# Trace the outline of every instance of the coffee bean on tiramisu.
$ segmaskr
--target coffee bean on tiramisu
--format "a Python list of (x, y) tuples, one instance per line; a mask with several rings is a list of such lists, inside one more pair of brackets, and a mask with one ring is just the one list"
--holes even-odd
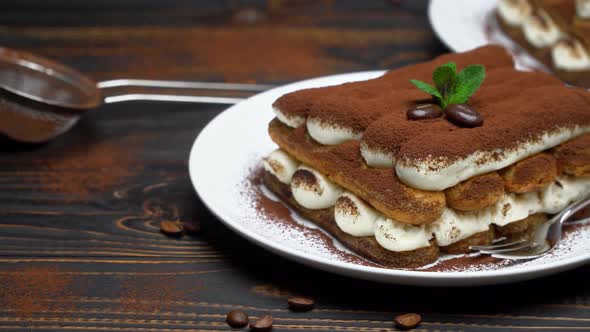
[(254, 322), (250, 324), (250, 329), (254, 331), (270, 331), (272, 328), (273, 320), (272, 316), (268, 315), (261, 317)]
[(176, 221), (165, 220), (160, 222), (160, 231), (166, 235), (174, 237), (178, 237), (182, 236), (183, 232), (183, 227), (181, 223), (177, 221)]
[(290, 309), (294, 311), (308, 311), (314, 308), (315, 302), (314, 300), (310, 298), (304, 297), (294, 296), (296, 297), (292, 297), (288, 298), (288, 303), (289, 309)]
[(234, 328), (242, 328), (248, 325), (249, 321), (249, 317), (248, 316), (244, 311), (240, 310), (232, 310), (227, 314), (226, 319), (226, 323), (230, 326)]
[(418, 120), (436, 118), (440, 117), (443, 113), (441, 109), (438, 105), (432, 104), (421, 104), (423, 105), (418, 105), (414, 107), (407, 110), (406, 114), (408, 120)]
[(201, 228), (199, 223), (197, 222), (184, 222), (183, 221), (182, 226), (185, 232), (189, 235), (194, 235), (198, 233), (199, 233)]
[(404, 314), (396, 316), (394, 320), (397, 327), (404, 330), (412, 329), (418, 326), (421, 322), (421, 315), (414, 313), (407, 313), (409, 314)]
[(453, 104), (446, 107), (445, 112), (447, 120), (456, 125), (462, 127), (466, 127), (470, 128), (477, 127), (483, 125), (484, 120), (480, 114), (475, 110), (469, 106), (465, 104)]

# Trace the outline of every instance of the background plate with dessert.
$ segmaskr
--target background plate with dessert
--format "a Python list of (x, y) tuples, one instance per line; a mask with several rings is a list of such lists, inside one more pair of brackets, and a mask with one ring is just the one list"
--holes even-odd
[(432, 27), (441, 40), (453, 51), (460, 52), (491, 43), (499, 44), (510, 50), (514, 56), (517, 68), (522, 69), (533, 69), (551, 72), (566, 82), (577, 86), (590, 87), (590, 54), (589, 50), (590, 34), (590, 0), (480, 0), (476, 1), (462, 0), (449, 1), (431, 0), (429, 8), (429, 16)]

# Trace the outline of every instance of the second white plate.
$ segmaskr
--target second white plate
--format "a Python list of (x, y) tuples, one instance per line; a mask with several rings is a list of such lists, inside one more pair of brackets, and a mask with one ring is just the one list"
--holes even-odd
[(548, 71), (546, 67), (513, 42), (500, 30), (495, 18), (494, 13), (499, 0), (431, 0), (428, 11), (430, 23), (437, 36), (452, 50), (456, 52), (464, 52), (488, 44), (498, 44), (503, 46), (513, 54), (515, 60), (516, 68), (523, 70), (528, 70), (532, 69)]

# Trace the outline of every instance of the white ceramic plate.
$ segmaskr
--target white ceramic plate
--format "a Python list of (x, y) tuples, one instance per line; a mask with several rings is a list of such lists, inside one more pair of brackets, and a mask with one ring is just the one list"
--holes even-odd
[(504, 46), (513, 54), (517, 68), (523, 70), (532, 69), (548, 71), (546, 67), (532, 57), (523, 49), (510, 40), (499, 28), (494, 15), (494, 11), (499, 0), (431, 0), (428, 11), (430, 22), (437, 36), (452, 50), (456, 52), (464, 52), (488, 44), (498, 44)]
[[(374, 78), (384, 72), (363, 72), (323, 77), (299, 82), (273, 89), (250, 98), (230, 108), (219, 115), (202, 130), (195, 142), (190, 155), (189, 168), (191, 179), (198, 194), (207, 207), (225, 224), (239, 234), (255, 243), (276, 253), (304, 264), (328, 271), (354, 277), (392, 283), (434, 286), (466, 286), (504, 283), (535, 278), (576, 267), (590, 260), (590, 226), (570, 235), (559, 248), (550, 255), (533, 261), (501, 267), (483, 268), (476, 266), (465, 270), (452, 272), (430, 272), (389, 269), (367, 266), (348, 262), (327, 249), (325, 244), (320, 243), (301, 228), (287, 228), (259, 213), (248, 190), (248, 178), (254, 166), (260, 163), (261, 159), (276, 148), (267, 133), (268, 122), (274, 118), (271, 105), (276, 99), (285, 93), (305, 88), (324, 86)], [(314, 226), (299, 217), (298, 221), (307, 227)]]

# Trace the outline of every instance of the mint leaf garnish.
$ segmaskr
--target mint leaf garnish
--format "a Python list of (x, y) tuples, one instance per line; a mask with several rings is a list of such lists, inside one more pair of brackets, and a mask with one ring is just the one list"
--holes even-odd
[(449, 62), (436, 68), (433, 73), (433, 78), (434, 86), (419, 80), (410, 80), (411, 83), (421, 90), (435, 97), (443, 110), (450, 104), (465, 104), (481, 85), (485, 78), (485, 67), (481, 65), (472, 65), (465, 67), (458, 75), (455, 62)]
[(418, 80), (410, 80), (411, 84), (412, 83), (418, 88), (436, 97), (441, 98), (442, 98), (442, 96), (436, 88), (429, 84)]
[(450, 101), (448, 102), (451, 104), (455, 104), (466, 103), (469, 99), (481, 85), (485, 77), (485, 67), (481, 65), (471, 65), (466, 67), (457, 75), (456, 84), (456, 88)]
[(452, 90), (455, 84), (456, 78), (457, 77), (456, 70), (456, 64), (453, 62), (449, 62), (435, 69), (433, 73), (433, 80), (437, 89), (443, 96), (447, 94)]

